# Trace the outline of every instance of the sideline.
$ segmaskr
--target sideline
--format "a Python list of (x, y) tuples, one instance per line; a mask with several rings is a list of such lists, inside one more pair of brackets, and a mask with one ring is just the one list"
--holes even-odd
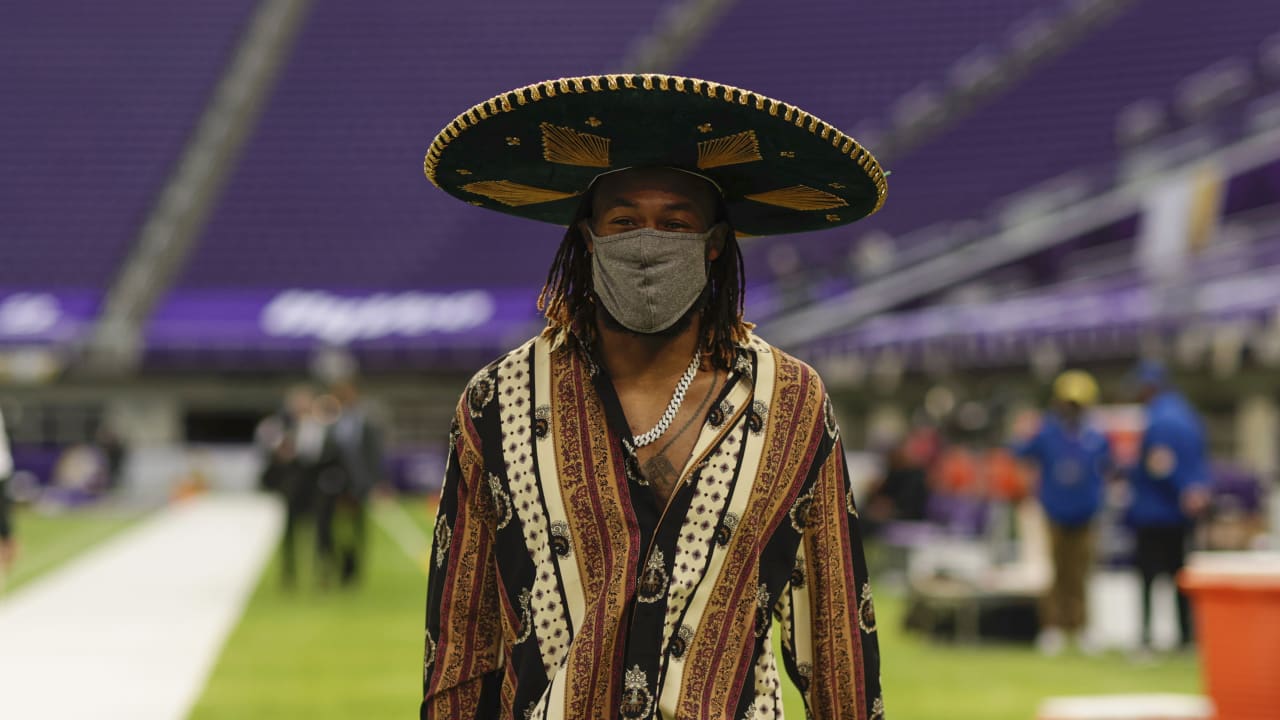
[(179, 720), (189, 713), (277, 542), (282, 521), (280, 507), (269, 498), (253, 495), (212, 496), (193, 499), (160, 511), (105, 543), (14, 592), (0, 607), (0, 676), (3, 680), (3, 716), (19, 718), (94, 718), (98, 720)]

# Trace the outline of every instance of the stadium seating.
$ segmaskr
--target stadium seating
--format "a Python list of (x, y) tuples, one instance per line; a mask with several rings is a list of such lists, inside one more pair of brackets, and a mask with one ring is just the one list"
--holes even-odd
[[(826, 0), (787, 14), (760, 0), (734, 2), (673, 71), (744, 86), (801, 104), (871, 143), (897, 126), (920, 122), (958, 92), (980, 93), (996, 75), (1014, 83), (962, 108), (928, 141), (891, 158), (890, 203), (862, 225), (780, 242), (747, 242), (748, 271), (756, 320), (790, 304), (834, 297), (858, 281), (851, 267), (865, 237), (895, 248), (879, 270), (922, 259), (1048, 205), (1069, 203), (1111, 186), (1126, 157), (1153, 154), (1186, 127), (1209, 134), (1222, 112), (1264, 124), (1280, 83), (1275, 61), (1280, 8), (1207, 7), (1192, 0), (988, 0), (959, 4), (885, 4), (857, 8)], [(335, 302), (362, 304), (379, 292), (494, 290), (523, 298), (539, 287), (558, 231), (467, 207), (430, 188), (419, 162), (432, 135), (461, 109), (510, 86), (557, 76), (612, 70), (657, 23), (663, 9), (636, 4), (601, 9), (581, 0), (440, 12), (402, 0), (373, 8), (313, 3), (260, 119), (177, 281), (154, 315), (166, 328), (184, 325), (184, 307), (212, 308), (219, 292), (243, 293), (230, 300), (255, 309), (291, 288), (337, 293)], [(247, 0), (179, 11), (134, 0), (95, 23), (91, 14), (53, 44), (35, 45), (17, 30), (3, 51), (32, 110), (0, 119), (19, 172), (7, 174), (0, 202), (24, 243), (12, 243), (0, 268), (0, 291), (39, 287), (105, 289), (215, 82), (252, 6)], [(1117, 252), (1097, 250), (1072, 278), (1047, 274), (1034, 263), (992, 275), (995, 286), (1010, 290), (1104, 277), (1123, 285), (1131, 268), (1113, 267)], [(1275, 202), (1275, 171), (1263, 169), (1229, 181), (1225, 212), (1249, 212)], [(52, 25), (67, 8), (59, 3), (7, 10), (10, 28)], [(531, 307), (521, 304), (500, 342), (536, 318)], [(198, 37), (153, 31), (181, 22), (201, 25)], [(1098, 26), (1071, 37), (1073, 18), (1103, 17)], [(78, 83), (89, 64), (107, 69), (102, 83)], [(73, 158), (93, 153), (93, 173), (82, 173)], [(292, 344), (286, 365), (306, 355)], [(1131, 243), (1131, 226), (1110, 239)], [(1097, 237), (1072, 241), (1093, 248)]]
[[(1044, 0), (985, 0), (962, 3), (889, 3), (852, 5), (836, 0), (806, 3), (800, 13), (779, 13), (776, 5), (762, 0), (747, 0), (732, 4), (725, 16), (678, 69), (681, 74), (707, 78), (752, 89), (802, 106), (828, 121), (849, 131), (876, 151), (876, 138), (889, 122), (888, 115), (901, 116), (924, 112), (950, 82), (1004, 45), (1006, 32), (1017, 38), (1017, 29), (1030, 29), (1060, 13), (1061, 3)], [(843, 272), (851, 232), (846, 228), (795, 239), (805, 266), (822, 265)], [(764, 282), (773, 277), (767, 250), (747, 244), (748, 275)], [(891, 204), (898, 204), (898, 177), (890, 178)]]
[(880, 214), (852, 230), (795, 242), (805, 267), (830, 268), (832, 273), (846, 274), (848, 250), (870, 231), (883, 230), (897, 236), (900, 245), (909, 246), (910, 231), (952, 221), (989, 218), (991, 211), (1002, 206), (1001, 200), (1046, 183), (1057, 182), (1068, 201), (1112, 183), (1111, 169), (1120, 155), (1116, 147), (1116, 116), (1135, 102), (1147, 97), (1176, 98), (1186, 79), (1231, 58), (1243, 58), (1250, 67), (1264, 40), (1280, 28), (1280, 4), (1253, 3), (1218, 6), (1187, 0), (1137, 0), (1110, 22), (1041, 66), (1021, 82), (955, 122), (938, 135), (891, 163), (889, 202)]
[[(562, 231), (467, 206), (434, 189), (423, 176), (422, 161), (432, 137), (461, 111), (508, 88), (556, 77), (614, 71), (634, 35), (650, 32), (657, 9), (644, 3), (610, 6), (607, 11), (584, 0), (504, 4), (501, 14), (488, 5), (457, 6), (444, 13), (430, 4), (403, 0), (371, 6), (336, 3), (314, 3), (244, 154), (174, 288), (162, 299), (147, 330), (148, 360), (154, 367), (216, 357), (219, 365), (243, 366), (246, 351), (261, 351), (250, 361), (296, 367), (315, 344), (335, 341), (314, 327), (327, 306), (353, 311), (389, 302), (404, 312), (408, 325), (434, 324), (434, 314), (418, 312), (452, 293), (489, 292), (494, 312), (475, 333), (388, 332), (354, 338), (363, 366), (473, 366), (529, 336), (539, 323), (534, 303)], [(261, 324), (272, 303), (289, 299), (288, 327), (278, 331)]]
[[(1069, 357), (1081, 358), (1132, 354), (1145, 333), (1184, 330), (1210, 318), (1219, 324), (1243, 321), (1270, 322), (1280, 295), (1280, 235), (1258, 240), (1248, 238), (1211, 247), (1196, 257), (1179, 292), (1187, 307), (1173, 307), (1162, 301), (1158, 290), (1147, 284), (1132, 260), (1113, 267), (1105, 276), (1063, 282), (991, 302), (963, 305), (939, 302), (918, 309), (881, 316), (851, 330), (813, 343), (806, 356), (837, 354), (872, 354), (887, 350), (897, 353), (911, 366), (922, 364), (927, 354), (945, 347), (948, 356), (960, 364), (997, 364), (1024, 359), (1031, 348), (1044, 341), (1052, 341)], [(1070, 265), (1073, 259), (1067, 254), (1061, 264)]]
[(3, 259), (0, 263), (0, 290), (79, 290), (100, 294), (111, 281), (205, 105), (255, 4), (252, 0), (220, 0), (216, 2), (129, 0), (107, 3), (46, 0), (34, 3), (5, 3), (0, 10), (0, 72), (7, 102), (0, 119), (0, 151), (5, 167), (0, 176), (0, 217), (4, 217)]
[(462, 205), (430, 186), (423, 176), (422, 159), (433, 136), (460, 111), (510, 87), (556, 77), (614, 70), (631, 35), (648, 31), (656, 10), (644, 3), (610, 5), (607, 11), (585, 0), (504, 4), (501, 14), (484, 4), (450, 6), (447, 13), (431, 3), (402, 0), (374, 5), (316, 2), (250, 143), (178, 285), (178, 289), (315, 287), (388, 290), (490, 286), (540, 287), (559, 232)]
[[(426, 185), (417, 162), (432, 134), (463, 108), (509, 86), (551, 77), (615, 69), (634, 37), (649, 31), (661, 11), (640, 5), (612, 7), (604, 14), (580, 0), (562, 0), (551, 5), (511, 6), (500, 16), (458, 7), (445, 19), (419, 4), (398, 3), (373, 11), (322, 4), (315, 5), (244, 157), (173, 292), (156, 316), (165, 321), (184, 295), (230, 288), (278, 289), (296, 287), (356, 290), (388, 290), (517, 287), (531, 291), (541, 284), (556, 231), (466, 208)], [(735, 3), (682, 71), (746, 86), (820, 108), (834, 105), (841, 125), (861, 118), (856, 111), (879, 107), (980, 45), (994, 27), (1005, 27), (1029, 14), (1024, 0), (985, 0), (973, 8), (941, 11), (929, 26), (948, 39), (940, 45), (904, 46), (896, 39), (914, 30), (917, 8), (871, 8), (872, 17), (856, 19), (836, 2), (823, 2), (820, 13), (791, 16), (779, 27), (776, 8), (757, 2)], [(890, 77), (874, 68), (887, 56), (904, 69)], [(751, 294), (757, 308), (769, 306), (763, 290)], [(847, 42), (863, 27), (870, 28), (866, 42)]]
[(805, 3), (793, 12), (780, 12), (777, 5), (766, 0), (743, 0), (730, 4), (727, 13), (678, 68), (679, 73), (744, 87), (803, 106), (836, 126), (852, 130), (870, 127), (905, 95), (918, 88), (945, 84), (948, 70), (962, 58), (977, 58), (976, 50), (1000, 46), (1005, 31), (1025, 19), (1053, 9), (1061, 3), (1042, 0), (978, 0), (962, 3), (901, 2), (852, 5), (838, 0)]

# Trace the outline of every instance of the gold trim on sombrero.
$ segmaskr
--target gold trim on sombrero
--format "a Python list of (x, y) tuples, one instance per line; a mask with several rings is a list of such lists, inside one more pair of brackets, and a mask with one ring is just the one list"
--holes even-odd
[[(795, 123), (802, 128), (807, 121), (810, 132), (824, 139), (829, 139), (833, 147), (856, 162), (866, 173), (876, 187), (877, 201), (869, 215), (881, 209), (887, 194), (887, 183), (882, 169), (872, 155), (851, 137), (836, 128), (789, 104), (749, 91), (696, 79), (661, 75), (629, 75), (615, 74), (545, 81), (509, 91), (488, 100), (461, 114), (435, 138), (424, 159), (424, 175), (438, 187), (436, 174), (444, 149), (464, 131), (478, 123), (477, 111), (483, 107), (488, 115), (511, 112), (515, 107), (542, 100), (543, 96), (554, 97), (557, 91), (566, 94), (616, 91), (622, 88), (662, 92), (701, 93), (713, 98), (722, 93), (725, 100), (752, 106), (756, 109)], [(640, 87), (635, 81), (641, 79)]]
[(745, 198), (753, 201), (799, 211), (824, 210), (847, 206), (849, 204), (843, 199), (830, 193), (803, 185), (798, 185), (760, 193), (745, 195)]
[(578, 166), (606, 168), (610, 166), (609, 157), (610, 139), (601, 136), (579, 132), (570, 128), (558, 126), (544, 122), (540, 126), (544, 151), (544, 159), (550, 162)]
[(706, 169), (758, 161), (762, 159), (756, 134), (752, 129), (736, 134), (697, 143), (698, 153), (697, 168)]
[(564, 192), (531, 186), (506, 180), (473, 182), (461, 187), (465, 191), (483, 196), (512, 207), (548, 202), (574, 197), (577, 193)]

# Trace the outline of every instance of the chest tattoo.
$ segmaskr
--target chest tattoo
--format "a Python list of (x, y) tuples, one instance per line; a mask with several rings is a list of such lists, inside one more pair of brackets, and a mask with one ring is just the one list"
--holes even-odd
[(667, 499), (679, 478), (678, 471), (667, 457), (663, 454), (659, 453), (647, 460), (642, 467), (642, 471), (646, 479), (662, 498)]

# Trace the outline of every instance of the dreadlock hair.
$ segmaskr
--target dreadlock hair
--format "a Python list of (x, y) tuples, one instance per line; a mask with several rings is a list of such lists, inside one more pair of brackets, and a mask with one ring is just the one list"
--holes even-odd
[[(558, 249), (537, 302), (538, 309), (544, 313), (548, 322), (543, 335), (552, 341), (553, 347), (575, 342), (583, 350), (589, 349), (596, 340), (595, 310), (591, 255), (580, 227), (582, 220), (589, 220), (593, 213), (592, 200), (593, 192), (588, 191), (580, 203)], [(723, 222), (729, 227), (721, 254), (708, 265), (708, 282), (700, 308), (700, 336), (698, 346), (714, 365), (727, 370), (733, 367), (737, 345), (746, 342), (753, 325), (743, 320), (745, 274), (741, 251), (722, 199), (717, 191), (716, 222)]]

